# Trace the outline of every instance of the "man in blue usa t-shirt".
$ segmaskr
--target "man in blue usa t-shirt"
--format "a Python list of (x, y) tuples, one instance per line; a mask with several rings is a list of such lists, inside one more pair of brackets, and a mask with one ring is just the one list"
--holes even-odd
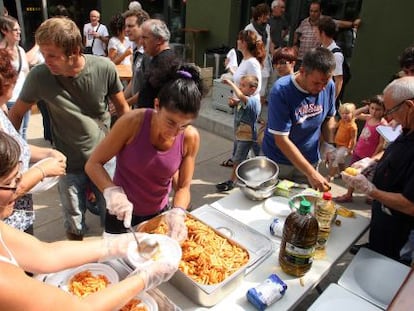
[(317, 171), (320, 158), (319, 149), (320, 136), (326, 142), (333, 142), (335, 119), (335, 86), (331, 78), (336, 64), (333, 54), (327, 49), (320, 47), (306, 53), (299, 71), (292, 75), (279, 78), (272, 88), (269, 97), (268, 121), (262, 146), (264, 154), (279, 164), (279, 178), (309, 184), (314, 188), (323, 191), (329, 187), (329, 182)]

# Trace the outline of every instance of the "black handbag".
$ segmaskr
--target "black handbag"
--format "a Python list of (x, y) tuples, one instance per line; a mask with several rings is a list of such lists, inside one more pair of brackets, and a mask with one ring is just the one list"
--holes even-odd
[(88, 47), (84, 47), (83, 53), (86, 54), (93, 54), (92, 50), (93, 46), (86, 46)]

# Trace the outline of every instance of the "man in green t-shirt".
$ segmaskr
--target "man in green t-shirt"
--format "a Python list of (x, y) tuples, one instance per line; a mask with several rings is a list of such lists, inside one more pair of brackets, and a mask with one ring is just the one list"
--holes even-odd
[(124, 97), (122, 86), (115, 67), (111, 61), (103, 57), (82, 54), (82, 38), (79, 30), (74, 22), (66, 18), (51, 18), (42, 23), (36, 32), (36, 41), (45, 59), (45, 63), (34, 67), (28, 75), (18, 100), (10, 113), (10, 118), (16, 128), (20, 127), (22, 117), (38, 100), (43, 100), (46, 104), (51, 119), (53, 140), (57, 149), (67, 157), (67, 174), (59, 180), (59, 191), (64, 213), (64, 223), (68, 239), (82, 240), (85, 230), (85, 222), (84, 218), (86, 198), (85, 190), (90, 183), (96, 196), (99, 208), (105, 211), (105, 202), (102, 195), (90, 181), (84, 171), (84, 165), (95, 147), (104, 137), (110, 125), (110, 114), (108, 110), (108, 98), (114, 103), (119, 117), (130, 109)]

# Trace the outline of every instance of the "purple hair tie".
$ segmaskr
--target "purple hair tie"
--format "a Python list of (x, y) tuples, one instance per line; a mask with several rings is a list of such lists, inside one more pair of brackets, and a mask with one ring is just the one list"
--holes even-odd
[(192, 77), (191, 73), (188, 72), (184, 70), (178, 70), (177, 73), (178, 74), (185, 78), (193, 79), (192, 78)]

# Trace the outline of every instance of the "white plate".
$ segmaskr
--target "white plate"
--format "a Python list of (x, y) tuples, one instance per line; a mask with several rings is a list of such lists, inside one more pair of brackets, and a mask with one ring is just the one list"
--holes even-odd
[(292, 212), (288, 204), (289, 200), (288, 198), (278, 196), (274, 196), (267, 199), (264, 204), (264, 208), (266, 212), (272, 215), (282, 217), (286, 217)]
[[(181, 259), (182, 253), (181, 248), (177, 241), (165, 235), (157, 234), (151, 234), (151, 237), (157, 240), (159, 244), (159, 251), (152, 257), (154, 258), (148, 260), (141, 257), (137, 250), (137, 245), (135, 241), (130, 242), (128, 246), (127, 257), (128, 262), (135, 267), (142, 267), (154, 261), (161, 261), (176, 262), (177, 266)], [(149, 235), (145, 235), (145, 237)]]
[(66, 274), (66, 277), (62, 280), (61, 287), (63, 289), (67, 291), (68, 291), (68, 285), (71, 278), (78, 273), (85, 271), (90, 271), (94, 276), (101, 275), (105, 275), (110, 283), (110, 284), (114, 284), (119, 282), (119, 277), (116, 271), (111, 267), (105, 264), (99, 263), (89, 263), (91, 264), (86, 264), (74, 269), (70, 270), (70, 272)]
[(65, 283), (68, 276), (72, 271), (74, 269), (70, 268), (72, 269), (63, 270), (55, 273), (44, 274), (40, 274), (35, 276), (36, 279), (45, 283), (51, 285), (58, 287), (60, 287)]
[(135, 299), (138, 299), (142, 302), (138, 305), (144, 305), (147, 309), (147, 311), (159, 311), (158, 306), (154, 298), (153, 298), (148, 294), (144, 292), (142, 292), (135, 297)]
[(331, 310), (340, 311), (361, 310), (366, 311), (377, 311), (381, 310), (372, 304), (361, 298), (355, 295), (343, 288), (333, 283), (328, 286), (318, 298), (313, 303), (308, 309), (308, 311), (333, 311)]
[(396, 261), (366, 248), (361, 248), (351, 262), (339, 280), (338, 284), (353, 293), (367, 300), (381, 308), (386, 309), (407, 275), (411, 268)]
[[(28, 193), (34, 194), (35, 193), (39, 193), (45, 191), (49, 189), (58, 183), (60, 176), (55, 176), (51, 177), (46, 177), (41, 181), (34, 186)], [(37, 162), (36, 165), (40, 164), (50, 159), (51, 158), (46, 158)]]

